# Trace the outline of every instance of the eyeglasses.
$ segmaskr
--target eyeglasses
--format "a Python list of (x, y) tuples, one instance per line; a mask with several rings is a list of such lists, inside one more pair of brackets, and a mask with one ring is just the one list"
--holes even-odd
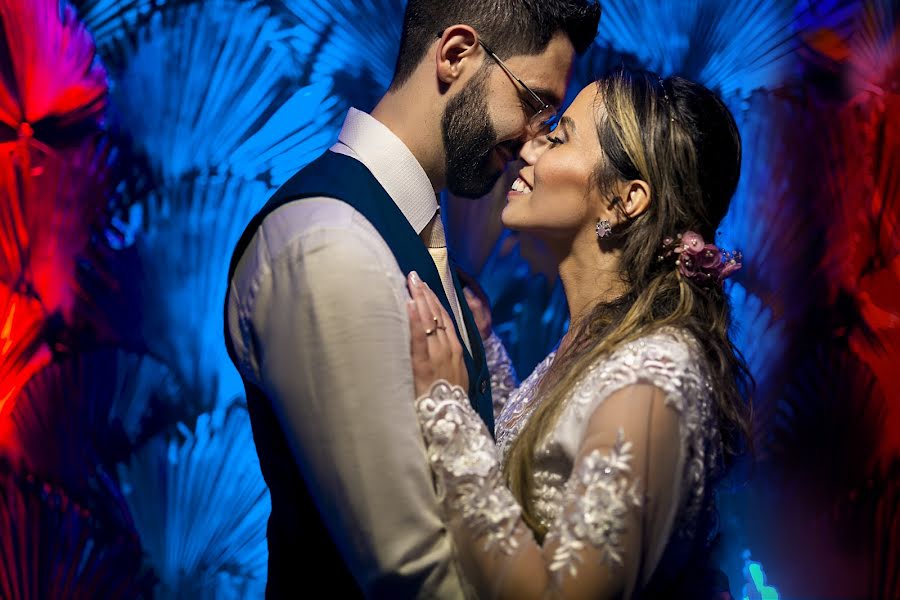
[(555, 124), (557, 119), (557, 109), (553, 106), (546, 103), (518, 77), (514, 74), (511, 71), (499, 57), (479, 38), (478, 40), (480, 44), (488, 54), (506, 73), (511, 78), (524, 88), (527, 93), (537, 102), (538, 108), (528, 121), (528, 131), (533, 136), (541, 135), (551, 130)]

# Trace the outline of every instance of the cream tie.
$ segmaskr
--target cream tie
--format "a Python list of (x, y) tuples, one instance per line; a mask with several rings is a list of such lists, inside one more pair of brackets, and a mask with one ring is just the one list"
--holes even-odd
[[(464, 345), (471, 352), (468, 335), (449, 266), (448, 256), (444, 231), (439, 208), (433, 218), (421, 233), (421, 237), (426, 244), (429, 252), (440, 276), (443, 287), (453, 312), (454, 317), (458, 325)], [(447, 324), (448, 328), (452, 324)]]

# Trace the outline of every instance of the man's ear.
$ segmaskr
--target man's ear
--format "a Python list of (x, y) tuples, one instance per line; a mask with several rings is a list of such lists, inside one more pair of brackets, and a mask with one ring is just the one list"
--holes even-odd
[(478, 42), (478, 33), (471, 27), (464, 24), (457, 24), (448, 27), (444, 30), (439, 40), (435, 54), (437, 78), (444, 84), (451, 84), (460, 78), (466, 70), (480, 65), (479, 57), (483, 60), (482, 51)]

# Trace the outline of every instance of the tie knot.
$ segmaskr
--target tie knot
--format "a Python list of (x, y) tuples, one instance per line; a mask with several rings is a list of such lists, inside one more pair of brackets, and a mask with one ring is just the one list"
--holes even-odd
[(442, 221), (440, 215), (440, 209), (438, 209), (432, 219), (424, 229), (421, 234), (422, 241), (430, 248), (442, 248), (446, 246), (445, 236)]

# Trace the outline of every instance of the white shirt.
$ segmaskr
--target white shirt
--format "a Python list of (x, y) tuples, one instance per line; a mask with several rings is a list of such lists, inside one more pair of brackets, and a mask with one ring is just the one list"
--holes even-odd
[[(267, 392), (294, 452), (294, 459), (313, 483), (310, 487), (319, 505), (338, 505), (340, 510), (328, 511), (327, 526), (349, 551), (344, 558), (365, 593), (386, 576), (422, 582), (420, 598), (462, 598), (461, 581), (451, 558), (451, 539), (444, 528), (414, 408), (415, 392), (411, 365), (406, 280), (386, 242), (361, 214), (344, 202), (331, 198), (310, 198), (284, 205), (266, 217), (238, 264), (229, 289), (227, 312), (228, 326), (241, 372)], [(361, 160), (388, 193), (417, 232), (422, 232), (439, 205), (428, 177), (409, 149), (386, 127), (367, 114), (351, 109), (333, 151)]]

